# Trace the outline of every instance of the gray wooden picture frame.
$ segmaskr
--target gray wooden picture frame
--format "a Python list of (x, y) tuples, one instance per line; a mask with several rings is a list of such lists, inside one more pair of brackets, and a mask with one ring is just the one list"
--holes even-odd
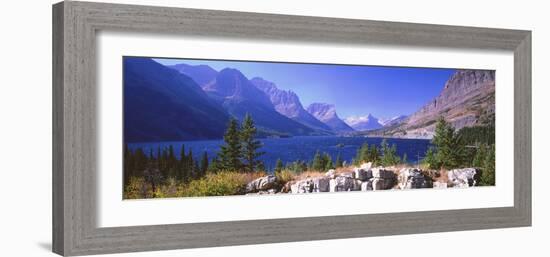
[[(53, 252), (63, 255), (78, 255), (253, 244), (437, 232), (531, 226), (531, 31), (434, 25), (375, 21), (235, 12), (66, 1), (53, 5)], [(509, 207), (399, 213), (297, 218), (144, 226), (99, 228), (96, 224), (96, 155), (98, 150), (96, 146), (96, 33), (101, 30), (127, 32), (142, 32), (268, 40), (342, 43), (360, 45), (371, 44), (514, 51), (514, 207)]]

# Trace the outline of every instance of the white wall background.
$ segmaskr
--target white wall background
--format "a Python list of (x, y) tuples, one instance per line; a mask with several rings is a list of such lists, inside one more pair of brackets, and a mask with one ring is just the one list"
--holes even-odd
[[(550, 28), (547, 15), (548, 8), (544, 1), (488, 1), (466, 0), (459, 1), (415, 0), (356, 1), (346, 0), (331, 1), (305, 0), (250, 1), (244, 0), (221, 1), (207, 0), (165, 0), (161, 1), (143, 0), (110, 1), (115, 2), (150, 3), (198, 8), (334, 17), (506, 28), (527, 29), (533, 32), (533, 227), (524, 228), (442, 233), (275, 244), (123, 254), (118, 256), (258, 256), (266, 257), (295, 256), (363, 256), (367, 255), (450, 256), (478, 255), (493, 256), (511, 256), (515, 255), (548, 256), (546, 245), (550, 231), (550, 207), (548, 202), (550, 173), (544, 160), (547, 154), (546, 145), (550, 142), (544, 135), (549, 124), (546, 111), (550, 106), (548, 101), (550, 81), (546, 71), (549, 67), (550, 47)], [(0, 220), (0, 256), (55, 256), (50, 252), (51, 242), (51, 17), (51, 5), (55, 1), (24, 0), (4, 2), (0, 15), (0, 68), (0, 193), (1, 199)]]

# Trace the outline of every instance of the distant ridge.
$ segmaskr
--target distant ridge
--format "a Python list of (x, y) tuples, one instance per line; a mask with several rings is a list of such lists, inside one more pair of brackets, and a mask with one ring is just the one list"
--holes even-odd
[(312, 103), (307, 107), (307, 111), (319, 120), (329, 126), (332, 130), (340, 133), (345, 132), (351, 132), (355, 130), (347, 124), (338, 117), (335, 106), (331, 104), (323, 103)]

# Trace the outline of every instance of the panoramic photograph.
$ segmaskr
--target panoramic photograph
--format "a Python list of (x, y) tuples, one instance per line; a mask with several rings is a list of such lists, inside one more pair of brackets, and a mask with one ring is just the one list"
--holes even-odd
[(347, 192), (351, 191), (408, 190), (420, 189), (443, 190), (495, 185), (495, 70), (488, 70), (297, 63), (124, 56), (122, 60), (123, 70), (123, 199), (134, 199), (249, 195), (262, 195)]

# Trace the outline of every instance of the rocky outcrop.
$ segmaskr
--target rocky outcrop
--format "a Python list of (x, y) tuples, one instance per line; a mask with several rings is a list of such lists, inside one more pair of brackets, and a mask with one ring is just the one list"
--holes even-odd
[(384, 128), (370, 132), (369, 136), (385, 136), (411, 138), (432, 138), (434, 132), (436, 120), (440, 117), (444, 118), (456, 129), (478, 125), (487, 125), (494, 122), (495, 104), (495, 71), (487, 70), (457, 70), (446, 82), (441, 92), (438, 96), (427, 103), (417, 111), (400, 123), (386, 126)]
[[(447, 174), (449, 182), (445, 182), (444, 177), (439, 172), (431, 171), (425, 171), (417, 168), (409, 167), (397, 171), (392, 167), (377, 167), (371, 168), (372, 163), (367, 163), (350, 170), (337, 172), (333, 169), (318, 177), (309, 177), (289, 182), (279, 191), (283, 193), (292, 193), (297, 194), (327, 192), (366, 191), (390, 190), (395, 189), (443, 188), (452, 187), (468, 187), (477, 185), (479, 173), (473, 168), (468, 168), (451, 170)], [(266, 177), (258, 179), (266, 180)], [(265, 189), (263, 189), (259, 192), (265, 192)], [(262, 188), (269, 188), (268, 186)]]
[(396, 177), (395, 173), (391, 170), (387, 169), (383, 167), (372, 168), (372, 174), (373, 178), (371, 179), (370, 180), (372, 184), (372, 188), (374, 191), (379, 190), (384, 190), (391, 189), (395, 186), (396, 182)]
[(273, 82), (267, 81), (258, 77), (256, 77), (250, 80), (252, 84), (262, 91), (267, 95), (274, 106), (277, 112), (300, 123), (316, 130), (322, 134), (333, 134), (330, 127), (317, 119), (305, 110), (300, 101), (299, 97), (292, 91), (279, 89)]
[(352, 128), (338, 117), (335, 106), (331, 104), (321, 103), (312, 103), (307, 107), (307, 111), (317, 119), (330, 127), (333, 131), (338, 132), (352, 132), (355, 130)]
[(277, 177), (273, 175), (270, 175), (262, 177), (256, 179), (252, 181), (247, 184), (245, 189), (247, 194), (248, 193), (252, 193), (271, 190), (275, 190), (275, 188), (277, 184)]
[(379, 120), (379, 119), (375, 117), (370, 114), (366, 115), (368, 116), (358, 116), (360, 117), (353, 116), (346, 118), (344, 121), (354, 129), (358, 131), (365, 131), (377, 129), (382, 128), (383, 126)]
[(432, 179), (428, 176), (424, 175), (423, 171), (419, 169), (413, 168), (405, 168), (400, 170), (398, 178), (398, 184), (400, 189), (412, 189), (425, 188), (429, 188), (433, 187)]
[(317, 177), (315, 178), (310, 178), (297, 181), (293, 184), (290, 185), (291, 191), (293, 193), (312, 193), (325, 192), (329, 192), (329, 183), (330, 179), (327, 177)]
[(448, 171), (447, 176), (448, 176), (448, 180), (453, 186), (454, 187), (469, 187), (476, 186), (478, 183), (478, 175), (479, 177), (478, 171), (474, 168), (465, 168), (463, 169), (455, 169)]

